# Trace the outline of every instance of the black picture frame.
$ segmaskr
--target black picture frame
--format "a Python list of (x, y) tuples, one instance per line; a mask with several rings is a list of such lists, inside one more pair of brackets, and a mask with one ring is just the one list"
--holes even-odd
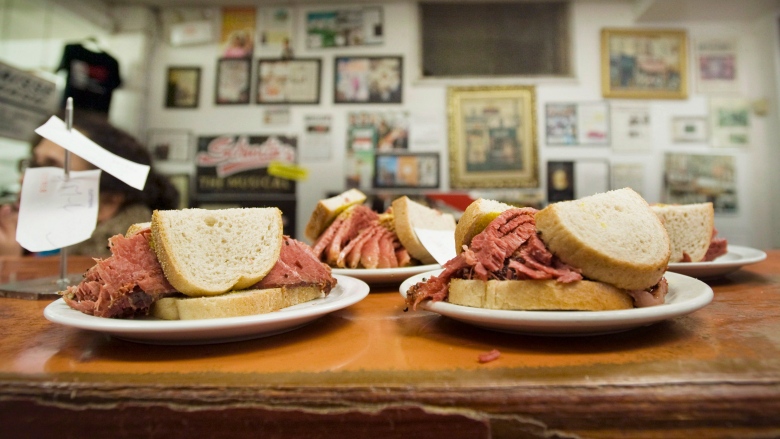
[(440, 188), (440, 153), (431, 153), (394, 152), (375, 155), (375, 163), (374, 188), (412, 188), (427, 189)]
[(403, 56), (340, 56), (334, 58), (334, 104), (345, 104), (402, 103), (403, 97)]
[(189, 66), (173, 66), (167, 68), (166, 81), (165, 108), (197, 108), (199, 104), (200, 88), (201, 68)]
[(302, 58), (289, 60), (277, 59), (257, 59), (255, 104), (272, 105), (277, 104), (281, 105), (296, 104), (320, 104), (322, 60), (317, 58)]
[(249, 104), (251, 93), (251, 74), (252, 62), (251, 58), (219, 58), (217, 62), (215, 93), (215, 105), (238, 105)]

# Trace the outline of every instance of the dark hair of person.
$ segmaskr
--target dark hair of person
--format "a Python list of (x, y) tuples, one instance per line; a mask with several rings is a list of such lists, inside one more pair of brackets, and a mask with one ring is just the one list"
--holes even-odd
[[(106, 193), (114, 193), (123, 194), (125, 198), (125, 205), (141, 203), (147, 205), (150, 209), (166, 210), (178, 208), (180, 194), (167, 177), (156, 172), (151, 160), (149, 151), (135, 137), (111, 124), (107, 119), (106, 115), (87, 112), (82, 110), (74, 116), (73, 127), (94, 142), (113, 154), (134, 162), (151, 166), (144, 189), (140, 191), (128, 185), (105, 171), (101, 173), (100, 182), (100, 191)], [(41, 136), (36, 136), (31, 143), (35, 147), (41, 140)], [(59, 118), (64, 119), (61, 114)]]

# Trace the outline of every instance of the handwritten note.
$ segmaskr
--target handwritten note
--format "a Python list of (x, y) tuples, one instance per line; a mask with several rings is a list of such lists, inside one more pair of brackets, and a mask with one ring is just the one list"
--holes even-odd
[(150, 169), (148, 165), (139, 164), (120, 157), (104, 149), (76, 130), (68, 130), (65, 122), (53, 115), (45, 124), (35, 130), (36, 133), (77, 155), (132, 187), (137, 189), (143, 190)]
[(98, 209), (99, 186), (100, 170), (80, 171), (72, 171), (66, 180), (63, 168), (50, 167), (28, 168), (25, 173), (21, 193), (16, 239), (22, 247), (32, 252), (40, 252), (58, 249), (84, 241), (90, 238), (96, 226)]
[(419, 240), (439, 264), (443, 264), (456, 256), (455, 249), (455, 244), (454, 231), (450, 230), (434, 230), (418, 228), (413, 228)]

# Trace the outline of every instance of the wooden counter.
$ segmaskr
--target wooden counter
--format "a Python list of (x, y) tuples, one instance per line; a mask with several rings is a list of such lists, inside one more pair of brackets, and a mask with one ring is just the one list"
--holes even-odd
[[(42, 316), (46, 300), (0, 299), (0, 429), (6, 437), (95, 437), (224, 438), (255, 437), (357, 438), (420, 437), (472, 438), (573, 437), (780, 437), (780, 251), (770, 251), (768, 259), (710, 283), (715, 292), (714, 302), (693, 314), (619, 334), (568, 338), (509, 335), (472, 327), (428, 312), (407, 312), (395, 286), (375, 288), (365, 300), (289, 333), (250, 341), (205, 346), (161, 346), (138, 344), (51, 323)], [(478, 355), (498, 348), (502, 357), (489, 363), (478, 363)]]

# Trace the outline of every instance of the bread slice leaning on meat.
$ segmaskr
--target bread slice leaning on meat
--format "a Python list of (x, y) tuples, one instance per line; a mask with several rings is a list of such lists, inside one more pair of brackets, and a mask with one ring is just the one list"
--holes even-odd
[(468, 207), (456, 228), (456, 244), (462, 251), (446, 264), (441, 274), (411, 287), (407, 294), (407, 304), (413, 308), (424, 300), (446, 300), (459, 305), (496, 309), (523, 310), (570, 310), (593, 311), (624, 309), (663, 303), (667, 285), (663, 277), (670, 253), (669, 239), (663, 225), (643, 198), (630, 189), (621, 189), (576, 200), (552, 204), (541, 210), (514, 207), (491, 200), (477, 200)]

